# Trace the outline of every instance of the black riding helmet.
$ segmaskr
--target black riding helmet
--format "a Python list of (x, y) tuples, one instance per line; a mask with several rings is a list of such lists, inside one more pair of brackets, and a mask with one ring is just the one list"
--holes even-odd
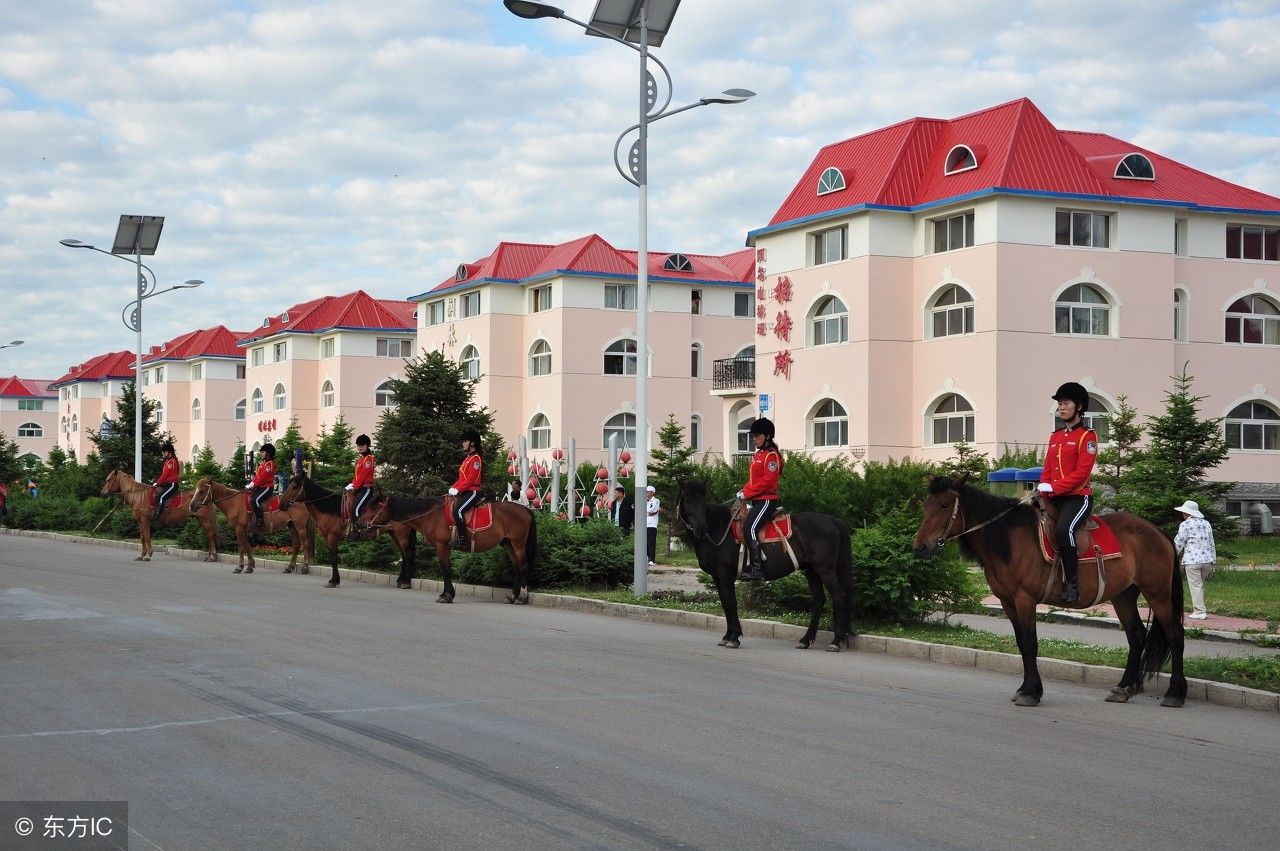
[(1088, 392), (1082, 385), (1076, 382), (1067, 382), (1062, 384), (1051, 398), (1057, 401), (1070, 400), (1075, 402), (1078, 414), (1082, 415), (1088, 410)]
[(160, 448), (162, 452), (166, 452), (166, 451), (172, 455), (176, 455), (175, 446), (170, 442), (164, 442)]
[(762, 417), (754, 420), (750, 427), (749, 434), (753, 436), (759, 434), (770, 440), (774, 439), (775, 435), (775, 427), (770, 419)]
[(268, 458), (274, 460), (276, 452), (274, 445), (270, 443), (264, 443), (259, 450)]
[(367, 447), (371, 445), (371, 441), (368, 435), (363, 433), (355, 438), (355, 444), (357, 447), (361, 446), (365, 446)]
[(461, 440), (465, 440), (470, 441), (472, 447), (478, 451), (481, 446), (481, 438), (477, 430), (473, 429), (467, 429), (461, 436)]

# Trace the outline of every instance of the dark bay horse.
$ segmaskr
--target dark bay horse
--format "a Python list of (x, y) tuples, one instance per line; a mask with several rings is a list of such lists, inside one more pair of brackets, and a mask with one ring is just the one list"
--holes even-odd
[[(1024, 678), (1012, 700), (1019, 706), (1037, 706), (1044, 692), (1037, 665), (1036, 605), (1047, 596), (1056, 602), (1061, 584), (1060, 575), (1050, 578), (1051, 565), (1044, 560), (1039, 547), (1039, 515), (1036, 509), (1017, 500), (992, 495), (966, 484), (968, 473), (955, 478), (945, 476), (929, 477), (923, 520), (913, 543), (916, 556), (928, 559), (950, 540), (959, 540), (962, 553), (982, 564), (988, 583), (1012, 625), (1023, 662)], [(1183, 706), (1188, 688), (1183, 669), (1182, 585), (1172, 543), (1160, 528), (1132, 514), (1117, 512), (1104, 516), (1120, 545), (1122, 556), (1104, 562), (1105, 580), (1099, 590), (1096, 562), (1081, 551), (1079, 570), (1082, 598), (1070, 608), (1089, 608), (1100, 589), (1102, 601), (1111, 601), (1130, 645), (1126, 667), (1120, 681), (1106, 700), (1123, 703), (1142, 690), (1142, 684), (1172, 659), (1171, 679), (1161, 706)], [(1139, 593), (1145, 598), (1154, 618), (1149, 628), (1143, 626), (1136, 604)]]
[[(529, 575), (536, 563), (537, 549), (537, 529), (535, 515), (531, 509), (514, 502), (486, 503), (469, 514), (469, 521), (483, 508), (491, 509), (491, 523), (487, 528), (469, 529), (470, 552), (483, 552), (503, 545), (512, 564), (512, 593), (506, 601), (510, 603), (527, 604), (529, 597)], [(444, 587), (436, 602), (452, 603), (456, 595), (452, 579), (450, 555), (453, 532), (447, 512), (449, 506), (442, 499), (414, 499), (394, 497), (376, 497), (364, 512), (368, 523), (381, 529), (393, 529), (398, 525), (415, 529), (422, 534), (427, 544), (433, 546), (440, 564)], [(412, 579), (412, 562), (407, 562), (408, 574), (403, 570), (397, 587), (408, 587)]]
[[(234, 573), (253, 573), (256, 566), (250, 542), (251, 529), (255, 519), (252, 509), (246, 506), (245, 491), (228, 487), (209, 477), (203, 477), (197, 484), (192, 497), (193, 509), (199, 509), (210, 503), (223, 513), (236, 536), (239, 550), (239, 563)], [(294, 505), (286, 511), (264, 511), (262, 528), (258, 531), (268, 534), (287, 528), (291, 536), (292, 550), (290, 562), (284, 573), (292, 573), (295, 569), (300, 549), (303, 553), (303, 565), (299, 572), (305, 574), (314, 560), (314, 536), (316, 525), (303, 505)]]
[[(141, 552), (134, 560), (150, 561), (152, 554), (151, 524), (154, 511), (152, 500), (152, 486), (137, 481), (130, 475), (116, 467), (107, 477), (101, 490), (101, 496), (119, 494), (131, 510), (140, 530)], [(201, 524), (207, 538), (207, 553), (205, 561), (217, 561), (216, 534), (213, 509), (209, 506), (199, 506), (192, 508), (192, 491), (176, 493), (167, 503), (159, 519), (160, 524), (182, 524), (188, 517), (195, 516)]]
[[(349, 521), (343, 516), (342, 506), (343, 492), (327, 492), (303, 473), (293, 475), (280, 497), (281, 511), (289, 511), (295, 504), (304, 506), (326, 543), (331, 558), (331, 578), (326, 584), (327, 589), (338, 587), (341, 581), (338, 568), (339, 546), (348, 536)], [(412, 560), (414, 543), (412, 530), (404, 527), (386, 529), (396, 543), (404, 560)], [(358, 540), (367, 540), (377, 535), (375, 531), (371, 529)], [(369, 516), (367, 508), (364, 517)]]
[[(834, 642), (825, 649), (835, 651), (850, 645), (854, 634), (852, 627), (853, 585), (850, 530), (844, 522), (829, 515), (812, 512), (791, 514), (793, 534), (789, 541), (801, 570), (808, 582), (811, 598), (811, 617), (807, 632), (795, 647), (806, 650), (815, 639), (825, 602), (825, 592), (830, 592), (833, 603)], [(705, 482), (686, 482), (681, 485), (677, 507), (677, 516), (697, 556), (700, 568), (714, 578), (728, 628), (718, 645), (738, 649), (743, 632), (738, 612), (735, 582), (738, 574), (740, 546), (730, 531), (732, 513), (731, 508), (708, 499)], [(761, 543), (766, 580), (774, 580), (793, 572), (793, 563), (781, 543)]]

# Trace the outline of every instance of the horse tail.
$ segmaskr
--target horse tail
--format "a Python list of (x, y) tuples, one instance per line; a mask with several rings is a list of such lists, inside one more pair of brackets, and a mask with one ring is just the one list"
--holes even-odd
[(852, 639), (854, 634), (853, 621), (854, 581), (852, 567), (851, 542), (851, 533), (847, 524), (843, 520), (838, 521), (839, 532), (837, 544), (836, 573), (844, 595), (846, 621), (845, 626), (846, 634)]
[[(1140, 680), (1153, 678), (1172, 657), (1173, 636), (1168, 634), (1153, 613), (1144, 646), (1140, 672)], [(1182, 577), (1178, 568), (1176, 549), (1170, 540), (1171, 593), (1170, 598), (1171, 615), (1176, 621), (1175, 629), (1181, 628), (1183, 606)]]
[(527, 536), (525, 544), (525, 559), (526, 577), (531, 576), (535, 566), (537, 554), (537, 528), (536, 513), (531, 509), (526, 509), (529, 516), (530, 527)]

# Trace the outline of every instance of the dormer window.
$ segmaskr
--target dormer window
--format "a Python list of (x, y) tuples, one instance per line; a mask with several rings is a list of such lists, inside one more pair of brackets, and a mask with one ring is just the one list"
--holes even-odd
[(1117, 165), (1114, 176), (1119, 179), (1155, 180), (1154, 167), (1148, 157), (1139, 153), (1131, 153), (1123, 158)]
[(466, 280), (469, 275), (467, 264), (459, 264), (455, 273), (455, 281), (461, 282)]
[(262, 327), (265, 328), (269, 327), (271, 321), (270, 317), (264, 317), (262, 324)]
[(676, 253), (668, 256), (665, 261), (663, 267), (665, 271), (684, 272), (693, 272), (694, 268), (692, 263), (688, 257), (682, 254)]
[(969, 170), (976, 169), (978, 165), (974, 151), (966, 145), (955, 145), (948, 154), (944, 168), (944, 174), (948, 175)]
[(828, 167), (822, 174), (818, 182), (817, 193), (819, 196), (843, 190), (847, 187), (844, 175), (840, 170), (834, 167)]
[(289, 315), (286, 311), (279, 316), (281, 324), (287, 324), (290, 320)]

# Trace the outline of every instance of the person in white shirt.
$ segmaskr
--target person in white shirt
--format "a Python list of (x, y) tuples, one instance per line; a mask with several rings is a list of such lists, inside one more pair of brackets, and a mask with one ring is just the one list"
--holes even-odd
[(1175, 509), (1184, 516), (1174, 540), (1176, 551), (1181, 557), (1183, 566), (1186, 573), (1192, 599), (1193, 610), (1189, 617), (1200, 621), (1207, 617), (1203, 583), (1210, 577), (1216, 558), (1216, 552), (1211, 525), (1204, 517), (1196, 502), (1188, 500)]
[(657, 536), (660, 507), (660, 502), (656, 495), (656, 488), (650, 485), (647, 489), (646, 516), (646, 526), (648, 565), (651, 567), (655, 565)]

